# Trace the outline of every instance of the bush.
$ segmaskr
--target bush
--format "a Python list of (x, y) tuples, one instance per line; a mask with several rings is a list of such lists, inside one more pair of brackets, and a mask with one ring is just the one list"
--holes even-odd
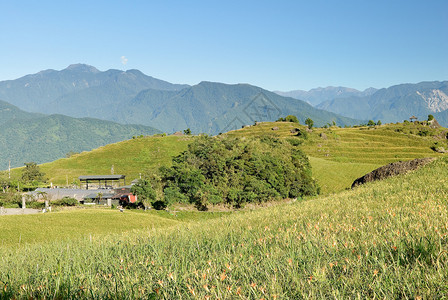
[(186, 202), (194, 204), (199, 210), (206, 210), (209, 204), (225, 203), (237, 207), (242, 207), (247, 203), (257, 203), (289, 197), (293, 198), (318, 194), (318, 188), (316, 182), (312, 179), (309, 161), (303, 153), (293, 145), (297, 142), (286, 141), (270, 136), (264, 136), (258, 139), (215, 138), (203, 136), (196, 139), (185, 152), (173, 159), (172, 167), (159, 169), (160, 176), (163, 187), (164, 198), (156, 201), (162, 201), (167, 205), (177, 202)]
[(70, 197), (64, 197), (64, 198), (57, 200), (51, 202), (52, 205), (57, 206), (74, 206), (78, 205), (78, 200), (74, 198)]
[(285, 140), (290, 143), (293, 146), (298, 146), (302, 144), (303, 144), (303, 140), (295, 138), (290, 138)]
[(28, 208), (39, 209), (43, 209), (45, 207), (45, 203), (43, 202), (35, 201), (31, 201), (33, 202), (30, 202), (26, 204)]
[(420, 136), (429, 136), (430, 134), (430, 132), (426, 129), (422, 130), (420, 130), (417, 134)]
[(300, 128), (297, 132), (296, 136), (301, 138), (305, 140), (308, 139), (308, 132), (304, 131), (306, 130), (301, 129)]

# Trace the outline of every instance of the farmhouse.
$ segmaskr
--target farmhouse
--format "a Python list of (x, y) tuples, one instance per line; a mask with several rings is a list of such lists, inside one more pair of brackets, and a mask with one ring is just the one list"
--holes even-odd
[(61, 199), (65, 197), (74, 198), (83, 204), (98, 204), (111, 206), (112, 205), (136, 203), (137, 201), (137, 196), (132, 194), (131, 191), (132, 185), (136, 183), (136, 180), (132, 181), (131, 185), (125, 185), (126, 182), (125, 175), (91, 175), (87, 176), (80, 176), (79, 179), (82, 187), (78, 189), (64, 188), (39, 188), (32, 192), (27, 193), (38, 199), (43, 199), (52, 200)]
[(110, 189), (118, 187), (121, 185), (126, 185), (126, 182), (125, 175), (89, 175), (87, 176), (79, 176), (79, 178), (81, 186), (83, 186), (84, 184), (86, 190), (90, 189), (89, 188), (89, 184), (90, 184), (90, 188), (102, 189)]

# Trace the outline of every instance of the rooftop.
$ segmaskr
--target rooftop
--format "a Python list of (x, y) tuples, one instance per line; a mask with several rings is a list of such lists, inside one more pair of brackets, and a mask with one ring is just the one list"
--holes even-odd
[(79, 176), (79, 180), (81, 181), (94, 180), (117, 180), (124, 179), (125, 177), (125, 175), (88, 175), (86, 176)]

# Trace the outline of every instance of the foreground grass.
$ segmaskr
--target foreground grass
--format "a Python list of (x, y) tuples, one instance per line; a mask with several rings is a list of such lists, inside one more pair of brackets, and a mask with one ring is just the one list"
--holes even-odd
[(92, 241), (88, 239), (26, 246), (19, 251), (10, 248), (0, 249), (0, 287), (3, 298), (22, 298), (41, 297), (64, 298), (160, 298), (171, 299), (197, 298), (201, 299), (218, 298), (288, 299), (317, 298), (444, 298), (448, 292), (448, 170), (448, 159), (444, 158), (408, 175), (393, 178), (327, 197), (249, 212), (235, 213), (225, 217), (204, 222), (189, 222), (169, 227), (101, 237)]
[(86, 238), (90, 239), (113, 233), (125, 233), (137, 230), (146, 230), (158, 228), (165, 228), (176, 225), (182, 222), (198, 221), (202, 221), (219, 217), (227, 213), (178, 212), (170, 213), (166, 211), (158, 211), (126, 210), (122, 213), (116, 209), (104, 208), (76, 208), (74, 209), (44, 214), (0, 216), (0, 247), (16, 247), (36, 243), (46, 243), (56, 241), (63, 241)]

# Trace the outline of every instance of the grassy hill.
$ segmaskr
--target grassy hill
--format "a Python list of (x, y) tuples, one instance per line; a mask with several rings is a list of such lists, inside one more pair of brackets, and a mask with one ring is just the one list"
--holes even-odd
[[(2, 298), (114, 298), (160, 297), (165, 299), (182, 298), (246, 298), (257, 299), (338, 298), (384, 298), (388, 299), (407, 298), (417, 299), (442, 298), (448, 293), (448, 227), (446, 222), (448, 214), (448, 158), (442, 158), (412, 173), (365, 185), (356, 189), (325, 197), (252, 211), (239, 212), (217, 219), (200, 222), (192, 221), (113, 235), (85, 235), (72, 240), (32, 244), (16, 248), (18, 244), (0, 248), (0, 279)], [(60, 213), (40, 215), (39, 228), (59, 230), (52, 220)], [(33, 217), (11, 216), (25, 225)], [(97, 226), (114, 227), (115, 223), (104, 223)], [(115, 210), (115, 218), (126, 216)], [(52, 231), (45, 233), (51, 242)]]
[[(393, 162), (425, 157), (439, 157), (443, 155), (432, 151), (431, 146), (438, 141), (446, 143), (442, 138), (444, 131), (446, 136), (447, 128), (430, 129), (426, 126), (415, 124), (389, 124), (370, 128), (366, 127), (354, 128), (315, 128), (312, 133), (308, 133), (307, 139), (295, 137), (295, 133), (290, 133), (291, 129), (298, 128), (304, 131), (305, 127), (295, 123), (283, 122), (266, 122), (255, 126), (229, 132), (225, 135), (243, 137), (264, 135), (268, 134), (290, 139), (296, 139), (302, 143), (301, 147), (309, 157), (313, 170), (313, 176), (318, 180), (324, 194), (336, 192), (349, 188), (354, 180), (383, 165)], [(111, 166), (114, 165), (115, 174), (125, 174), (130, 179), (138, 178), (140, 172), (170, 164), (171, 158), (186, 149), (191, 137), (167, 136), (169, 137), (151, 137), (139, 138), (108, 145), (89, 152), (84, 152), (69, 158), (59, 160), (41, 165), (42, 169), (54, 184), (65, 184), (68, 177), (69, 183), (81, 175), (110, 174)], [(428, 130), (427, 136), (418, 135)], [(16, 175), (21, 171), (15, 170)], [(278, 130), (271, 129), (278, 126)]]
[[(410, 160), (415, 158), (430, 157), (438, 157), (442, 155), (435, 152), (430, 148), (437, 141), (445, 141), (447, 128), (430, 129), (426, 126), (411, 123), (407, 124), (389, 124), (375, 127), (345, 128), (333, 127), (329, 128), (314, 128), (312, 133), (307, 133), (307, 138), (303, 140), (302, 148), (309, 157), (313, 168), (313, 174), (320, 184), (324, 193), (337, 192), (349, 187), (355, 179), (381, 166), (392, 162)], [(270, 134), (285, 138), (294, 138), (295, 133), (289, 132), (294, 128), (300, 128), (305, 132), (305, 126), (299, 126), (293, 123), (285, 122), (279, 122), (271, 123), (267, 122), (259, 125), (230, 132), (226, 135), (235, 136), (255, 136), (265, 134)], [(418, 133), (427, 131), (427, 136), (422, 136)], [(278, 126), (278, 130), (271, 129)]]
[[(61, 185), (66, 183), (67, 177), (70, 183), (77, 180), (80, 175), (87, 175), (110, 174), (112, 165), (113, 165), (115, 174), (125, 174), (129, 182), (134, 179), (139, 177), (139, 174), (151, 169), (155, 169), (163, 165), (170, 165), (172, 157), (185, 150), (190, 139), (189, 137), (166, 136), (149, 136), (147, 137), (141, 137), (103, 146), (92, 151), (84, 152), (74, 155), (69, 158), (60, 159), (53, 162), (40, 165), (41, 169), (53, 184)], [(21, 170), (15, 170), (17, 175)]]

